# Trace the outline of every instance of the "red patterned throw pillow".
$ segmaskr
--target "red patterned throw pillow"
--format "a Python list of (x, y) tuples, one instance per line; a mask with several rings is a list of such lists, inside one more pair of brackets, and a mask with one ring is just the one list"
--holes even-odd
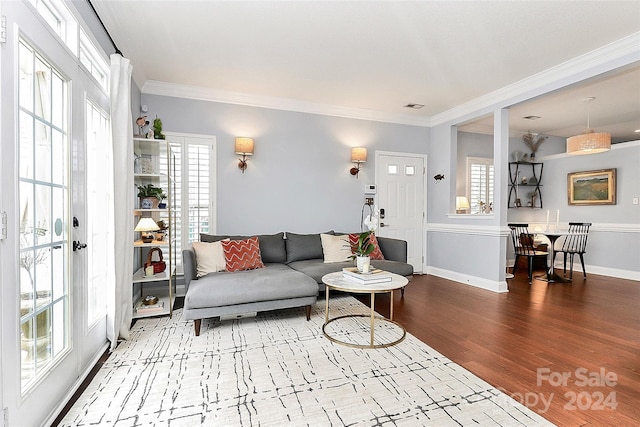
[(254, 237), (244, 240), (221, 241), (226, 263), (226, 271), (231, 272), (236, 271), (257, 269), (264, 267), (261, 256), (258, 237)]
[[(381, 251), (376, 236), (372, 233), (370, 236), (370, 241), (375, 247), (374, 251), (369, 255), (371, 260), (385, 260), (384, 256)], [(350, 233), (349, 236), (349, 241), (352, 248), (358, 244), (359, 233)]]

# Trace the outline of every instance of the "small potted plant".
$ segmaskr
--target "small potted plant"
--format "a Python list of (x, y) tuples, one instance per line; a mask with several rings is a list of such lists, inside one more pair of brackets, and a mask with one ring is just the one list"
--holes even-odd
[(167, 205), (165, 201), (167, 197), (166, 193), (162, 192), (162, 193), (158, 195), (160, 202), (158, 205), (158, 208), (161, 209), (166, 209)]
[(360, 273), (364, 272), (368, 272), (370, 263), (370, 255), (375, 249), (375, 245), (371, 241), (372, 231), (367, 231), (359, 234), (357, 242), (351, 245), (352, 254), (351, 258), (356, 260), (356, 267)]
[(139, 197), (140, 201), (140, 207), (143, 209), (148, 209), (157, 208), (162, 195), (164, 194), (162, 189), (151, 184), (144, 185), (137, 185), (138, 192), (137, 196)]
[(154, 133), (154, 139), (160, 139), (164, 140), (165, 136), (162, 132), (163, 125), (161, 119), (156, 116), (156, 117), (153, 122), (153, 126), (152, 126)]

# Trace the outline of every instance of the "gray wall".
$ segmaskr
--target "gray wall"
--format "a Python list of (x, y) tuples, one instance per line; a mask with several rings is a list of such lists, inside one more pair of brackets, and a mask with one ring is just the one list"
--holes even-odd
[[(364, 201), (363, 185), (375, 182), (374, 163), (376, 150), (426, 154), (429, 135), (427, 128), (311, 114), (154, 95), (142, 94), (142, 103), (149, 107), (148, 118), (161, 117), (164, 130), (172, 132), (212, 135), (217, 136), (217, 233), (246, 234), (271, 233), (282, 231), (311, 233), (329, 230), (350, 231), (359, 230), (362, 205)], [(255, 139), (255, 155), (249, 158), (248, 168), (243, 175), (237, 167), (238, 157), (234, 152), (234, 140), (235, 136), (247, 136)], [(363, 146), (368, 148), (368, 160), (358, 179), (350, 174), (350, 147)]]

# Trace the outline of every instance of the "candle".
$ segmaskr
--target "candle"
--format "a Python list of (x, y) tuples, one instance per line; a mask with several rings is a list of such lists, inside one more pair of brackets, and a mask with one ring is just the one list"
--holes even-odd
[(154, 275), (154, 268), (151, 264), (150, 266), (147, 266), (145, 270), (145, 275), (148, 277), (150, 277)]
[(556, 222), (556, 231), (560, 230), (559, 229), (559, 217), (560, 213), (558, 209), (557, 211)]
[(549, 231), (549, 224), (550, 214), (549, 210), (547, 210), (546, 215), (546, 226), (545, 230)]

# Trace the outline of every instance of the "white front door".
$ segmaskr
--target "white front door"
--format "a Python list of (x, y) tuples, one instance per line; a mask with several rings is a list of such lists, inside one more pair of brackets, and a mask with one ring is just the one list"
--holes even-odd
[(108, 111), (108, 100), (104, 92), (86, 84), (91, 80), (65, 48), (58, 43), (34, 16), (29, 5), (21, 1), (2, 4), (7, 17), (8, 40), (2, 51), (2, 86), (0, 166), (0, 212), (6, 213), (6, 236), (0, 240), (1, 366), (3, 424), (11, 426), (45, 425), (63, 405), (82, 375), (106, 346), (105, 310), (101, 309), (104, 299), (90, 308), (92, 295), (87, 278), (91, 241), (87, 242), (88, 233), (101, 227), (92, 227), (86, 213), (87, 181), (87, 132), (91, 127), (85, 110), (88, 98), (101, 105), (101, 111)]
[(384, 237), (392, 237), (407, 241), (408, 247), (408, 256), (407, 262), (413, 265), (415, 272), (424, 272), (424, 226), (426, 211), (425, 181), (424, 183), (426, 159), (424, 155), (397, 153), (376, 152), (376, 174), (377, 196), (376, 204), (379, 211), (379, 226), (377, 234)]

